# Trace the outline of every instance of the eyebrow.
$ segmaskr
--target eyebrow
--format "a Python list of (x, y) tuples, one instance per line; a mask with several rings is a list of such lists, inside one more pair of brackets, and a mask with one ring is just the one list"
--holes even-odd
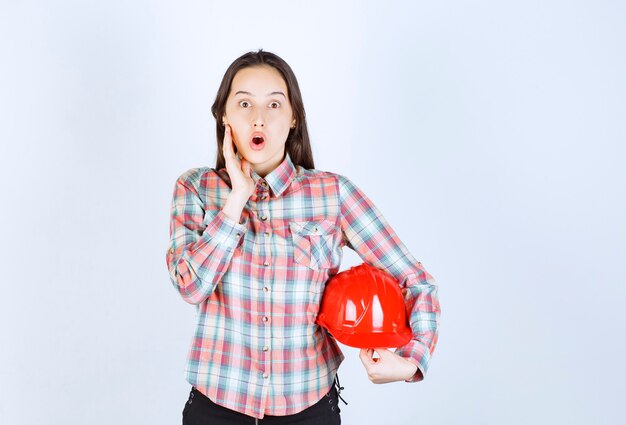
[[(267, 96), (276, 95), (282, 95), (286, 100), (286, 97), (283, 92), (277, 91), (273, 91), (275, 92), (268, 93)], [(239, 94), (243, 94), (255, 97), (252, 93), (245, 91), (238, 91), (233, 95), (235, 96)]]

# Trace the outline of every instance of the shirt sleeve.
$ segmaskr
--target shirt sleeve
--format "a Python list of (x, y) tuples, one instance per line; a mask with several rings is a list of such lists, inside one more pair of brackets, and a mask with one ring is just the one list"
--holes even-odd
[(171, 206), (170, 227), (170, 241), (166, 256), (166, 260), (171, 281), (184, 300), (191, 304), (199, 304), (211, 295), (219, 281), (228, 268), (235, 249), (248, 228), (226, 216), (221, 209), (207, 208), (198, 193), (200, 169), (192, 169), (180, 176), (175, 184)]
[(344, 244), (355, 251), (366, 263), (388, 272), (397, 279), (404, 295), (409, 321), (413, 336), (410, 342), (394, 352), (415, 364), (419, 370), (407, 382), (421, 381), (427, 372), (429, 361), (437, 343), (440, 311), (440, 306), (437, 294), (437, 286), (435, 280), (411, 254), (376, 207), (366, 195), (347, 178), (339, 175), (339, 188), (341, 207), (341, 225)]

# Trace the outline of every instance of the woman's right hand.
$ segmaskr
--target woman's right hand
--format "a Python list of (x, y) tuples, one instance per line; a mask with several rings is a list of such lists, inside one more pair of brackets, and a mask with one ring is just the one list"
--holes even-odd
[(239, 159), (235, 153), (233, 148), (234, 144), (232, 140), (230, 125), (226, 123), (223, 144), (223, 153), (225, 160), (226, 168), (231, 181), (232, 189), (232, 193), (242, 197), (247, 201), (254, 192), (255, 186), (255, 182), (251, 175), (251, 164), (244, 158)]

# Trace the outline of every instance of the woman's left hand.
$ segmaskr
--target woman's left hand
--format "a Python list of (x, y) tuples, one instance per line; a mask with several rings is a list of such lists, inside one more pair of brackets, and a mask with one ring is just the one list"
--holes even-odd
[[(387, 349), (361, 349), (359, 356), (367, 372), (369, 380), (376, 384), (380, 384), (398, 381), (402, 381), (410, 379), (416, 372), (420, 373), (416, 365), (408, 360)], [(375, 352), (379, 357), (373, 358)]]

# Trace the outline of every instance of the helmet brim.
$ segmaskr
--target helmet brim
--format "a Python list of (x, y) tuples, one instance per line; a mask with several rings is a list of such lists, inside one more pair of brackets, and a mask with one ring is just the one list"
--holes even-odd
[(410, 342), (412, 335), (410, 329), (404, 329), (401, 333), (391, 332), (381, 332), (359, 333), (350, 333), (339, 331), (328, 330), (336, 340), (345, 345), (356, 348), (398, 348), (403, 346)]

